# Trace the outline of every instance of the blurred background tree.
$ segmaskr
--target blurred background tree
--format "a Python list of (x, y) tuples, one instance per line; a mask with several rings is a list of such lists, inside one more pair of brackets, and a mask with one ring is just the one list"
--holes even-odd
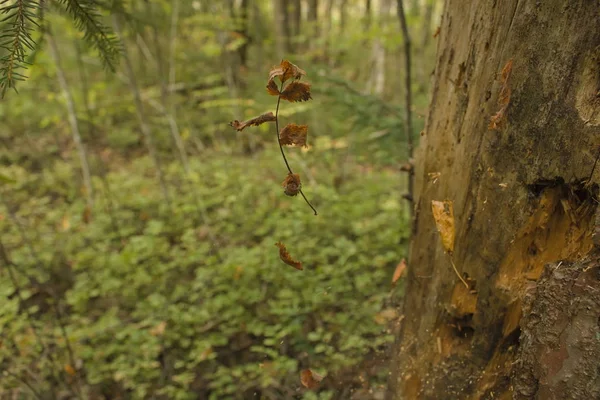
[[(407, 159), (407, 134), (417, 138), (422, 128), (435, 49), (434, 32), (441, 7), (433, 0), (406, 2), (407, 24), (413, 39), (413, 130), (406, 133), (403, 41), (395, 2), (388, 0), (229, 0), (225, 1), (137, 0), (68, 0), (53, 2), (10, 0), (2, 2), (0, 84), (5, 92), (0, 105), (0, 265), (0, 329), (0, 395), (25, 398), (246, 399), (250, 398), (375, 399), (382, 397), (388, 372), (388, 349), (393, 337), (394, 304), (403, 292), (402, 279), (392, 288), (392, 274), (407, 250), (409, 207), (400, 197), (408, 188), (397, 166)], [(236, 133), (227, 122), (246, 119), (275, 107), (264, 89), (268, 71), (284, 57), (305, 69), (315, 101), (289, 104), (279, 112), (282, 119), (304, 120), (310, 125), (308, 149), (290, 149), (287, 154), (303, 177), (304, 189), (320, 211), (316, 218), (299, 199), (284, 197), (281, 186), (282, 166), (270, 124)], [(274, 244), (281, 239), (306, 268), (301, 273), (281, 263)], [(310, 368), (326, 375), (316, 391), (301, 386), (300, 369)]]

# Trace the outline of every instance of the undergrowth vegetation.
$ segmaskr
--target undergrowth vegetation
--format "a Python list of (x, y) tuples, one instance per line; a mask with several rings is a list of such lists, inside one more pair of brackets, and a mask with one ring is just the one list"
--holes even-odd
[[(33, 176), (18, 168), (10, 169), (18, 183), (3, 197), (10, 210), (2, 209), (3, 250), (13, 264), (20, 287), (28, 287), (28, 277), (53, 288), (66, 300), (61, 312), (67, 336), (63, 336), (55, 316), (39, 298), (48, 295), (42, 290), (21, 290), (22, 306), (6, 273), (0, 283), (0, 291), (11, 300), (1, 303), (0, 320), (3, 337), (0, 358), (3, 368), (24, 372), (52, 384), (52, 374), (69, 374), (69, 368), (84, 370), (85, 391), (123, 398), (146, 398), (154, 394), (176, 399), (213, 398), (251, 398), (256, 393), (272, 398), (287, 398), (302, 391), (298, 377), (300, 368), (314, 368), (327, 376), (318, 398), (333, 398), (367, 377), (374, 388), (385, 383), (384, 352), (392, 337), (387, 330), (389, 312), (381, 314), (390, 304), (390, 278), (398, 258), (400, 201), (397, 195), (397, 172), (369, 166), (352, 165), (348, 180), (336, 190), (331, 175), (332, 164), (318, 152), (310, 155), (311, 195), (322, 211), (318, 218), (307, 212), (300, 199), (280, 196), (280, 161), (275, 151), (267, 151), (252, 159), (226, 159), (216, 156), (193, 162), (192, 187), (181, 181), (169, 212), (162, 203), (157, 185), (143, 177), (152, 174), (152, 164), (145, 156), (106, 176), (110, 193), (99, 193), (97, 207), (106, 209), (86, 223), (85, 202), (69, 188), (73, 169), (60, 160)], [(287, 241), (302, 258), (306, 269), (302, 273), (282, 264), (272, 246), (276, 240)], [(54, 363), (40, 355), (42, 342), (54, 355)], [(7, 390), (21, 383), (5, 376), (1, 387)], [(196, 207), (201, 198), (210, 220), (204, 220)], [(69, 342), (78, 365), (71, 366), (65, 341)], [(170, 166), (170, 181), (177, 181), (177, 167)], [(29, 316), (20, 308), (29, 307)]]

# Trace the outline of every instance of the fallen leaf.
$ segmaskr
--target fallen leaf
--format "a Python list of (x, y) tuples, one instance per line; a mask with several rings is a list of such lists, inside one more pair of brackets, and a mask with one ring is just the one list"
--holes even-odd
[(152, 336), (162, 336), (164, 333), (167, 325), (166, 321), (162, 321), (159, 323), (149, 331)]
[(291, 145), (306, 146), (306, 142), (308, 127), (308, 125), (298, 125), (294, 123), (289, 123), (280, 131), (279, 135), (280, 143), (283, 145)]
[(272, 112), (268, 112), (256, 117), (255, 117), (243, 122), (236, 120), (230, 122), (230, 125), (238, 131), (242, 131), (244, 129), (249, 126), (257, 126), (263, 123), (277, 121), (275, 116)]
[(301, 381), (302, 385), (311, 390), (317, 388), (322, 380), (323, 380), (323, 376), (320, 375), (313, 371), (309, 369), (305, 369), (301, 371)]
[(69, 375), (71, 376), (75, 376), (76, 374), (76, 372), (74, 368), (69, 364), (65, 364), (64, 367), (65, 372)]
[(435, 222), (442, 239), (443, 246), (446, 252), (452, 254), (454, 248), (455, 232), (453, 208), (453, 203), (450, 201), (434, 201), (432, 203), (432, 211)]
[(280, 258), (283, 262), (299, 270), (303, 270), (302, 263), (294, 260), (291, 257), (284, 244), (278, 241), (275, 245), (279, 248), (279, 252)]
[(405, 271), (407, 266), (406, 262), (407, 261), (403, 258), (400, 263), (398, 263), (392, 277), (392, 284), (394, 284), (401, 278)]
[(288, 174), (282, 184), (284, 188), (284, 193), (289, 196), (296, 196), (300, 192), (301, 188), (301, 183), (299, 174), (288, 173)]
[(290, 102), (298, 102), (307, 101), (310, 99), (312, 99), (310, 91), (311, 87), (310, 84), (301, 82), (294, 81), (287, 85), (281, 94), (280, 93), (281, 98)]
[(69, 230), (70, 226), (71, 226), (70, 223), (69, 217), (66, 215), (64, 215), (61, 220), (61, 229), (62, 231), (66, 231)]

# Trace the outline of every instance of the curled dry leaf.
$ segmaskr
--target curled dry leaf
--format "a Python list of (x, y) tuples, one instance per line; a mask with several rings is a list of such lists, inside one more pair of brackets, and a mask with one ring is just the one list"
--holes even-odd
[(322, 380), (323, 380), (323, 376), (309, 369), (305, 369), (301, 371), (301, 381), (302, 385), (311, 390), (317, 388)]
[(279, 88), (273, 79), (270, 79), (266, 87), (267, 91), (270, 95), (277, 96), (280, 94)]
[(284, 188), (284, 193), (289, 196), (296, 196), (300, 191), (301, 187), (301, 183), (299, 174), (288, 173), (287, 177), (285, 179), (282, 184)]
[(243, 122), (236, 120), (230, 122), (230, 125), (238, 131), (242, 131), (244, 129), (249, 126), (257, 126), (263, 123), (277, 121), (275, 116), (272, 112), (268, 112), (256, 117), (255, 117)]
[(283, 145), (295, 145), (302, 146), (306, 147), (306, 142), (308, 127), (308, 125), (298, 125), (294, 123), (289, 123), (280, 131), (279, 135), (280, 143)]
[(300, 79), (301, 77), (307, 75), (305, 71), (287, 60), (282, 60), (279, 66), (274, 66), (269, 73), (269, 81), (273, 80), (277, 77), (279, 77), (282, 83), (290, 79)]
[(278, 241), (275, 245), (279, 248), (279, 252), (280, 258), (283, 262), (299, 270), (303, 270), (302, 263), (298, 261), (293, 260), (291, 257), (284, 244)]
[(454, 248), (455, 232), (453, 208), (453, 203), (450, 201), (434, 201), (432, 203), (432, 211), (435, 222), (442, 239), (442, 243), (446, 252), (452, 254)]
[(392, 284), (395, 284), (403, 275), (407, 267), (406, 260), (403, 258), (399, 264), (397, 265), (392, 278)]
[(287, 85), (281, 94), (281, 98), (290, 102), (298, 102), (307, 101), (312, 98), (310, 93), (311, 85), (307, 83), (300, 82), (294, 81)]

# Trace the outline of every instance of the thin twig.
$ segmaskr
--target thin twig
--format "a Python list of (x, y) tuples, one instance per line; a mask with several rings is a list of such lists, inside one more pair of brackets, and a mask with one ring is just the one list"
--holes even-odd
[[(279, 91), (280, 93), (278, 97), (275, 116), (276, 132), (277, 139), (280, 150), (284, 161), (289, 173), (293, 175), (293, 172), (291, 168), (285, 155), (279, 134), (278, 114), (280, 106), (281, 96), (281, 92), (283, 92), (284, 83), (282, 81), (281, 86)], [(317, 211), (314, 207), (309, 201), (301, 189), (299, 191), (305, 201), (313, 211), (314, 215), (318, 215)]]
[(21, 382), (22, 383), (33, 393), (35, 398), (39, 400), (43, 400), (43, 398), (39, 392), (28, 382), (23, 378), (21, 378), (17, 375), (7, 370), (5, 370), (1, 373), (7, 376), (9, 376), (16, 380)]
[(461, 281), (465, 286), (468, 290), (469, 289), (469, 285), (468, 284), (463, 278), (460, 274), (455, 265), (453, 259), (452, 255), (450, 255), (450, 258), (452, 266), (456, 274)]
[[(405, 77), (406, 95), (405, 99), (406, 103), (405, 108), (405, 114), (407, 137), (407, 141), (408, 161), (410, 162), (413, 157), (412, 119), (412, 114), (411, 110), (412, 106), (411, 79), (411, 41), (405, 14), (403, 0), (397, 0), (397, 11), (404, 39), (405, 71)], [(410, 196), (411, 208), (410, 210), (412, 225), (414, 225), (414, 172), (411, 170), (408, 175), (408, 195)], [(413, 226), (413, 230), (417, 227)]]

